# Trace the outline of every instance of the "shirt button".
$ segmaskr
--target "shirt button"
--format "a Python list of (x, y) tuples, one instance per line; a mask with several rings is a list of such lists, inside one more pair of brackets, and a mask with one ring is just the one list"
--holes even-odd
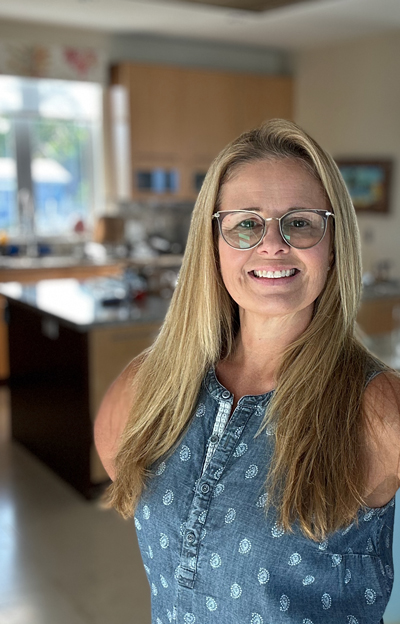
[(227, 399), (230, 398), (231, 394), (228, 390), (224, 390), (226, 391), (223, 391), (221, 396), (222, 396), (223, 399)]
[(208, 484), (207, 483), (203, 483), (201, 486), (201, 492), (204, 494), (208, 493), (210, 488)]
[(210, 437), (210, 441), (212, 444), (216, 444), (218, 442), (219, 438), (220, 437), (216, 434), (214, 434)]
[(192, 532), (188, 532), (186, 536), (186, 540), (189, 544), (193, 544), (195, 540), (195, 534)]

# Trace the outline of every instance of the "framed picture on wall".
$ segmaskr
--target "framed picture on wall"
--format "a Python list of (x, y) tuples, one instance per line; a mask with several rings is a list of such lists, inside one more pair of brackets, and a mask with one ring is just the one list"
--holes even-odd
[(343, 177), (353, 202), (356, 211), (361, 213), (364, 212), (385, 213), (389, 212), (389, 208), (390, 186), (391, 182), (393, 161), (388, 159), (365, 160), (359, 158), (347, 159), (336, 159), (337, 164)]

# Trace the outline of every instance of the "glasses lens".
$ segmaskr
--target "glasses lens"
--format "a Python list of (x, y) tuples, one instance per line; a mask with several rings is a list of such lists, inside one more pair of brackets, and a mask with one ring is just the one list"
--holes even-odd
[(264, 228), (263, 222), (257, 214), (242, 211), (237, 212), (232, 212), (222, 215), (221, 228), (222, 235), (226, 242), (233, 247), (239, 249), (247, 249), (253, 247), (261, 240), (263, 234)]
[(285, 216), (281, 223), (282, 234), (285, 240), (292, 246), (301, 249), (306, 249), (314, 246), (320, 242), (324, 235), (325, 231), (325, 219), (321, 214), (305, 211), (294, 211)]

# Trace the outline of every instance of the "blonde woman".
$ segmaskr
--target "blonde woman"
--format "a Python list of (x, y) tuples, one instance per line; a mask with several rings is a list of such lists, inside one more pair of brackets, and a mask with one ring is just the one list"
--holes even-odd
[(223, 150), (211, 166), (196, 203), (180, 277), (167, 317), (153, 346), (131, 363), (109, 389), (99, 412), (95, 431), (98, 450), (113, 482), (108, 491), (108, 502), (126, 518), (134, 515), (137, 534), (152, 593), (152, 624), (285, 624), (379, 624), (389, 598), (393, 576), (391, 551), (395, 493), (399, 485), (400, 429), (400, 378), (369, 354), (353, 334), (360, 296), (361, 280), (359, 238), (354, 210), (334, 161), (298, 125), (276, 119), (242, 135)]

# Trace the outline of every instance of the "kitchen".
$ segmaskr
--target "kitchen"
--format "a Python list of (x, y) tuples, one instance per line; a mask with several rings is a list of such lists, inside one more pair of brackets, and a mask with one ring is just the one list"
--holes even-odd
[[(265, 26), (269, 45), (262, 48), (260, 39), (254, 42), (258, 47), (224, 42), (204, 44), (199, 40), (182, 39), (177, 31), (173, 40), (169, 32), (162, 36), (153, 34), (104, 35), (110, 15), (103, 16), (104, 24), (94, 24), (98, 30), (77, 30), (60, 12), (60, 18), (71, 27), (39, 25), (40, 9), (36, 4), (34, 13), (29, 15), (29, 6), (24, 13), (25, 22), (5, 21), (0, 25), (1, 41), (27, 47), (45, 43), (52, 48), (60, 44), (95, 48), (104, 60), (103, 68), (128, 62), (193, 67), (200, 71), (211, 68), (215, 71), (284, 77), (286, 82), (292, 77), (294, 94), (292, 113), (281, 114), (291, 116), (313, 134), (337, 157), (391, 157), (395, 162), (398, 151), (397, 114), (398, 87), (393, 79), (399, 44), (397, 30), (385, 33), (364, 31), (362, 23), (357, 29), (358, 39), (354, 39), (351, 29), (340, 36), (347, 41), (325, 43), (321, 29), (311, 48), (298, 49), (298, 25), (308, 23), (296, 13), (296, 27), (292, 27), (288, 37), (291, 41), (286, 50), (277, 50), (276, 27)], [(396, 298), (394, 281), (400, 272), (396, 235), (399, 217), (396, 182), (394, 175), (390, 214), (365, 213), (359, 218), (363, 244), (365, 273), (380, 278), (380, 291)], [(152, 231), (146, 240), (140, 238), (146, 224), (138, 225), (137, 213), (142, 214), (147, 190), (143, 190), (132, 206), (130, 191), (126, 186), (129, 175), (117, 180), (110, 175), (112, 167), (105, 167), (105, 199), (99, 203), (96, 222), (104, 215), (134, 222), (128, 225), (132, 248), (139, 242), (157, 246), (167, 243), (181, 245), (181, 240), (169, 240), (159, 235), (168, 231), (166, 210), (178, 212), (180, 222), (190, 214), (190, 196), (186, 195), (171, 203), (170, 195), (162, 197), (163, 223), (160, 231)], [(96, 270), (108, 267), (111, 275), (117, 266), (125, 265), (126, 257), (118, 239), (107, 243), (105, 232), (97, 231), (97, 239), (106, 251), (113, 248), (115, 253), (107, 255), (107, 263), (96, 256)], [(235, 32), (255, 28), (254, 18), (244, 15), (219, 13), (214, 9), (212, 15), (224, 25), (223, 32), (229, 29)], [(74, 241), (84, 260), (74, 264), (80, 267), (90, 264), (88, 258), (100, 253), (101, 247), (92, 246), (88, 223), (86, 232), (73, 232)], [(98, 3), (76, 3), (75, 23), (84, 24), (83, 17), (94, 19), (92, 10)], [(146, 216), (148, 228), (155, 223), (160, 193), (152, 201)], [(194, 158), (196, 167), (206, 167), (208, 155), (204, 149)], [(371, 336), (379, 334), (379, 324), (383, 312), (379, 312), (379, 322), (368, 329)], [(140, 277), (140, 258), (134, 258), (135, 274)], [(148, 174), (151, 163), (143, 158), (142, 171)], [(166, 266), (171, 273), (167, 289), (171, 288), (175, 266)], [(123, 306), (109, 306), (108, 311), (123, 313)], [(170, 153), (168, 167), (174, 170), (176, 161)], [(153, 266), (151, 278), (156, 289), (157, 271)], [(56, 261), (63, 255), (60, 240)], [(58, 331), (54, 326), (47, 324), (47, 332)], [(139, 314), (143, 303), (138, 300), (135, 304)], [(163, 250), (153, 248), (154, 258)], [(46, 296), (53, 301), (60, 296), (51, 294)], [(181, 249), (175, 247), (172, 251), (179, 256)], [(33, 257), (31, 267), (38, 264), (38, 259)], [(157, 162), (154, 169), (162, 169), (161, 163)], [(177, 73), (169, 79), (178, 82)], [(44, 10), (42, 19), (50, 21)], [(70, 267), (61, 266), (62, 270), (71, 271)], [(394, 612), (390, 621), (397, 622)], [(54, 309), (47, 312), (54, 317)], [(48, 254), (47, 267), (52, 257)], [(59, 264), (57, 276), (61, 277)]]

